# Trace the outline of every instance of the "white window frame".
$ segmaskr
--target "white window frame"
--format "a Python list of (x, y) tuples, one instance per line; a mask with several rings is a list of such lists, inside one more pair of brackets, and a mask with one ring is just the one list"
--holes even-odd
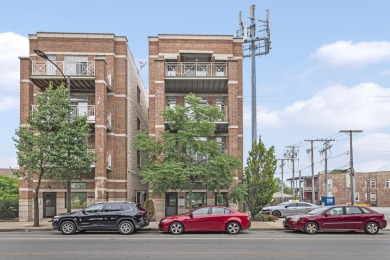
[(333, 197), (333, 196), (332, 192), (328, 192), (327, 196), (328, 194), (328, 197)]
[(371, 181), (370, 179), (370, 187), (371, 189), (376, 188), (376, 180), (372, 179)]
[(370, 201), (372, 202), (376, 202), (376, 193), (375, 192), (371, 192), (370, 195)]
[(360, 201), (360, 197), (358, 192), (355, 192), (355, 201), (358, 202)]
[(385, 187), (386, 189), (390, 189), (390, 180), (386, 180), (385, 183)]
[(328, 188), (332, 188), (332, 179), (329, 179), (327, 180), (328, 184), (327, 182)]

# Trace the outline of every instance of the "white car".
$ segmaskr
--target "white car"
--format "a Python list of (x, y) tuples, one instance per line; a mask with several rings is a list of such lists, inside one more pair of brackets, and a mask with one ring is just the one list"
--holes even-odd
[(270, 214), (277, 217), (282, 217), (292, 215), (305, 214), (310, 211), (314, 209), (321, 207), (319, 206), (314, 204), (303, 202), (284, 202), (276, 206), (271, 206), (263, 208), (261, 211), (262, 214)]

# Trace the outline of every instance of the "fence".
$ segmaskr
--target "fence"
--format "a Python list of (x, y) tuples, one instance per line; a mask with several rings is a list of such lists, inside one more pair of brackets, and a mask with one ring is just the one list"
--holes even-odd
[(15, 196), (4, 196), (0, 197), (0, 220), (5, 220), (18, 218), (19, 214), (19, 199), (18, 195), (13, 195)]

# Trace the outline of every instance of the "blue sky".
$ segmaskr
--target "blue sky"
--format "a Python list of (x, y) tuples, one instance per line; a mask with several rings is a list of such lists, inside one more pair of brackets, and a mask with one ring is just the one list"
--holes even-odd
[[(269, 55), (257, 58), (257, 132), (268, 147), (275, 145), (277, 158), (282, 158), (287, 146), (292, 145), (299, 146), (299, 162), (296, 169), (301, 169), (303, 175), (311, 175), (309, 157), (306, 151), (310, 146), (304, 139), (335, 138), (329, 153), (328, 169), (347, 168), (349, 161), (349, 140), (347, 134), (338, 134), (341, 129), (363, 130), (363, 133), (353, 136), (355, 171), (371, 171), (390, 170), (390, 83), (390, 36), (388, 32), (390, 1), (386, 0), (325, 0), (321, 1), (305, 0), (264, 0), (260, 1), (232, 0), (165, 1), (155, 0), (132, 1), (70, 0), (64, 2), (48, 1), (27, 1), (16, 0), (3, 2), (0, 15), (0, 168), (16, 166), (16, 153), (12, 139), (19, 124), (19, 56), (28, 56), (27, 36), (38, 31), (55, 32), (76, 32), (109, 33), (127, 37), (130, 49), (137, 61), (148, 61), (148, 37), (163, 34), (235, 34), (238, 27), (238, 12), (243, 11), (243, 19), (249, 16), (249, 5), (256, 4), (256, 19), (265, 19), (265, 9), (270, 9), (272, 50)], [(251, 123), (250, 60), (244, 59), (244, 158), (251, 146)], [(315, 172), (324, 170), (323, 156), (319, 153), (323, 143), (317, 142), (314, 150)], [(145, 86), (148, 86), (148, 67), (141, 71)], [(287, 177), (291, 176), (290, 164), (284, 169)]]

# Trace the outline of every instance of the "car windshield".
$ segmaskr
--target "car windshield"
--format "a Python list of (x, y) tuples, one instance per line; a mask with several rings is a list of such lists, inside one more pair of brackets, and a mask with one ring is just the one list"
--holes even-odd
[(309, 215), (319, 215), (327, 209), (329, 207), (321, 207), (316, 209), (309, 211), (311, 212), (306, 213)]

